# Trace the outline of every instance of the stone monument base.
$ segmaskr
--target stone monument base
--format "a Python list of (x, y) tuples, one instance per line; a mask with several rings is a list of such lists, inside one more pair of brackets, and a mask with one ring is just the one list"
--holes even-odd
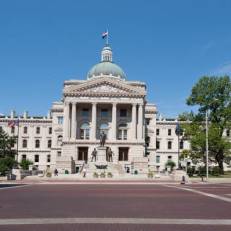
[(95, 165), (96, 167), (102, 169), (106, 169), (108, 164), (106, 158), (106, 152), (107, 148), (105, 147), (100, 147), (102, 146), (98, 147), (97, 148), (97, 155)]

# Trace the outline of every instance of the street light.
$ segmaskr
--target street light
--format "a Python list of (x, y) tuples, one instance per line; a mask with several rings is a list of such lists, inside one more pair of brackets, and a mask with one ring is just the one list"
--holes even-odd
[(179, 141), (179, 137), (181, 133), (181, 129), (182, 130), (180, 126), (179, 121), (176, 126), (175, 133), (178, 137), (178, 169), (180, 169), (180, 152)]

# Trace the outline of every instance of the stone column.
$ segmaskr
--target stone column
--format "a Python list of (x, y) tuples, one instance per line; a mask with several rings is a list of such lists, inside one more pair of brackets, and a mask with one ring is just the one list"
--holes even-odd
[(115, 103), (113, 103), (112, 108), (112, 140), (116, 141), (115, 140), (117, 139), (116, 135), (117, 131), (116, 133), (117, 129), (117, 104)]
[(76, 127), (77, 123), (76, 114), (76, 105), (77, 107), (76, 103), (72, 103), (72, 110), (71, 125), (71, 138), (75, 140), (76, 138)]
[(97, 118), (97, 103), (93, 102), (92, 105), (92, 119), (91, 134), (91, 140), (96, 140), (96, 130), (97, 124), (96, 126)]
[(138, 131), (138, 140), (142, 140), (143, 138), (143, 104), (139, 104), (138, 113), (138, 129), (137, 127)]
[(132, 126), (131, 133), (132, 131), (132, 136), (131, 136), (133, 140), (136, 140), (137, 138), (137, 117), (136, 119), (137, 115), (137, 104), (132, 104)]
[(69, 118), (70, 106), (68, 102), (65, 102), (64, 105), (64, 111), (63, 118), (64, 116), (63, 123), (63, 139), (66, 140), (69, 138)]

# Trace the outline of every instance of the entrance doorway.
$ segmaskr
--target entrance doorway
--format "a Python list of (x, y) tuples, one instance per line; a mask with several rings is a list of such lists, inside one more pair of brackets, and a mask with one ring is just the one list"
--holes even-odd
[(85, 161), (86, 164), (88, 160), (88, 147), (79, 147), (78, 150), (78, 160), (81, 161)]
[(128, 152), (129, 148), (125, 147), (120, 147), (119, 150), (119, 161), (128, 161)]

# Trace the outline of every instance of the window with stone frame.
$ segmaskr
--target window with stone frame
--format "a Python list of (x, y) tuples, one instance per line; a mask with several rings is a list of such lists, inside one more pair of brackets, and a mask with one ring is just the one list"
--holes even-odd
[(156, 135), (159, 136), (160, 134), (160, 129), (156, 129)]
[(23, 148), (27, 148), (27, 141), (28, 140), (24, 139), (22, 141), (22, 146)]
[(160, 156), (158, 154), (156, 157), (156, 163), (160, 163)]
[(26, 134), (27, 134), (28, 130), (29, 129), (25, 126), (23, 129), (23, 133)]
[(170, 129), (168, 129), (168, 136), (171, 136), (172, 132), (172, 130)]
[(51, 155), (49, 153), (47, 156), (47, 162), (51, 162)]
[(151, 137), (147, 136), (146, 135), (145, 140), (146, 147), (149, 147), (150, 145), (150, 138)]
[(14, 134), (15, 132), (15, 127), (13, 125), (11, 128), (11, 134)]
[(51, 148), (52, 144), (52, 140), (48, 140), (47, 147), (50, 148)]
[(83, 123), (80, 128), (80, 139), (87, 140), (89, 139), (90, 135), (90, 128), (88, 123)]
[(128, 150), (130, 150), (126, 147), (119, 147), (119, 161), (128, 161)]
[(160, 149), (160, 141), (158, 139), (156, 142), (156, 149)]
[(39, 162), (39, 155), (37, 153), (34, 157), (34, 162)]
[(63, 116), (58, 116), (57, 118), (59, 126), (60, 125), (64, 124), (63, 123)]
[(172, 141), (168, 141), (168, 149), (172, 149)]
[(60, 157), (61, 155), (61, 151), (57, 151), (57, 156)]
[(184, 149), (184, 141), (182, 139), (179, 144), (180, 149)]
[(40, 140), (36, 139), (35, 142), (35, 148), (40, 148)]
[(118, 140), (127, 140), (127, 124), (123, 123), (124, 124), (120, 124), (118, 127)]
[(25, 154), (23, 154), (21, 160), (26, 160), (27, 159), (27, 155)]
[(51, 134), (52, 134), (52, 127), (49, 127), (48, 129), (48, 133)]
[(40, 134), (40, 127), (36, 127), (36, 134)]

